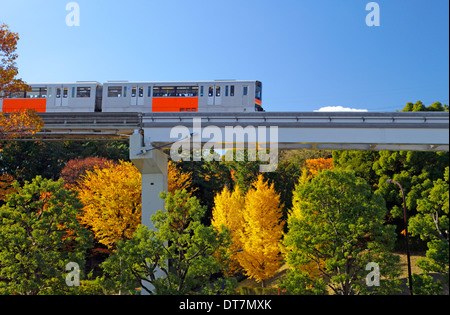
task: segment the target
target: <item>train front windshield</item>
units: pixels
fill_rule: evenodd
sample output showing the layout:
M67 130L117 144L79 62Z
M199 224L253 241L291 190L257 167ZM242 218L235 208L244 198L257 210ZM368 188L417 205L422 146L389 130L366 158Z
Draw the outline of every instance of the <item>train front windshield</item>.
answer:
M255 97L255 107L257 111L263 111L262 104L262 83L258 81L256 83L256 87L255 92L256 90Z

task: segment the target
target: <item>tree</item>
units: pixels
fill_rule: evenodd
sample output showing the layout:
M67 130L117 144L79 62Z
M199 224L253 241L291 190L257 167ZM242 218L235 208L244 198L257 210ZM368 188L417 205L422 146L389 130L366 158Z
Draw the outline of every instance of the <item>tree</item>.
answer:
M375 151L339 151L335 150L333 153L333 163L335 168L346 168L354 171L356 176L364 179L372 186L375 191L379 180L379 175L378 177L373 169L374 162L379 159L379 152Z
M194 191L198 189L192 189L192 172L183 172L177 168L177 164L169 160L168 165L168 192L173 193L177 190L182 190L186 189L187 191L191 191L191 189Z
M316 159L310 159L306 160L306 167L311 176L314 177L322 170L327 169L334 169L333 162L333 158L329 158L327 159L323 158L320 158Z
M382 278L380 287L374 287L372 293L385 293L390 289L394 289L392 278L398 277L398 256L391 254L396 237L392 226L384 225L385 216L387 211L384 201L379 195L372 193L371 188L365 181L357 177L350 171L336 169L322 171L309 182L300 182L294 193L294 206L288 222L289 232L285 235L284 244L287 250L285 257L291 269L287 279L303 285L303 290L312 293L326 293L324 289L325 285L336 294L361 294L370 291L365 282L368 273L365 269L368 263L374 262L379 265ZM321 276L310 279L303 269L311 263L315 264Z
M264 180L263 176L259 175L257 181L253 182L253 187L247 192L243 212L244 225L241 234L242 252L238 256L239 261L245 272L250 278L254 278L258 282L265 286L265 281L275 275L281 264L281 259L280 244L283 232L282 207L280 204L280 197L276 192L273 184L269 186Z
M64 181L67 188L71 189L75 189L79 186L79 182L83 177L87 171L92 171L96 168L101 169L105 167L110 167L115 163L112 161L110 161L105 158L93 157L89 157L84 159L74 159L67 162L65 166L62 170L60 176Z
M116 241L130 239L141 221L141 174L131 162L121 162L117 165L110 162L108 166L102 169L96 169L87 172L78 189L80 201L84 204L83 210L80 216L81 222L90 228L98 241L110 248L114 248Z
M19 37L17 33L11 32L6 24L0 24L0 29L0 91L6 92L25 91L31 88L20 79L16 78L18 74L18 70L15 61L19 57L15 52L17 48L17 44Z
M417 203L424 191L429 190L432 186L433 181L443 177L444 171L449 164L449 156L447 152L431 152L395 151L393 152L383 151L379 153L379 159L374 163L373 168L376 174L379 178L378 191L385 199L392 215L395 218L403 218L402 195L397 186L385 183L388 179L392 179L400 183L404 190L406 197L406 206L410 216L414 216L417 212Z
M449 178L449 167L447 167L444 176L444 180L438 179L433 182L432 188L422 193L422 198L418 199L417 206L418 214L411 218L409 222L410 227L409 230L413 236L419 236L422 240L427 241L428 249L426 253L426 258L419 260L418 264L425 273L434 272L441 274L448 285L449 273ZM426 277L419 283L426 282L433 282L431 277ZM421 288L417 285L418 281L413 281L414 291ZM438 291L431 292L443 294L442 287L438 286ZM417 275L414 280L418 280Z
M1 176L0 174L0 207L6 199L7 199L8 195L16 191L13 187L12 185L14 182L14 180L12 176L6 174L2 174Z
M441 102L436 102L427 107L419 100L414 104L411 102L407 103L402 112L406 112L429 111L449 111L449 107L445 103L443 106Z
M84 254L89 244L89 233L82 228L77 219L77 215L81 207L74 192L65 190L63 181L54 182L37 177L31 183L27 182L23 187L19 187L17 183L13 187L18 191L11 195L0 209L0 293L28 295L64 293L69 290L65 283L66 274L65 267L70 262L78 263L82 271L84 260Z
M44 124L42 120L35 111L31 110L25 110L12 113L7 116L0 112L0 141L10 140L21 137L34 134L40 131ZM0 153L2 149L0 146ZM2 145L1 141L0 145Z
M333 158L327 158L329 159L322 158L318 158L316 159L308 159L305 161L305 165L302 169L302 173L300 178L300 182L301 181L305 182L308 181L314 177L321 171L325 169L334 169L333 160Z
M223 161L207 160L202 161L191 161L180 162L176 164L178 171L182 174L188 174L191 178L191 182L189 191L199 200L202 205L207 207L207 211L203 220L204 225L211 223L212 211L214 204L214 196L218 193L226 186L232 188L231 184L231 176L227 165Z
M227 230L231 232L231 245L228 251L231 261L229 271L232 274L242 269L239 263L239 256L242 251L241 235L244 224L243 211L245 207L245 199L238 185L236 186L233 192L230 192L226 186L221 193L217 194L214 200L215 205L213 209L213 215L212 224L218 231L223 232Z
M156 230L151 230L141 224L130 240L119 242L117 252L108 259L103 265L106 272L111 276L110 281L120 286L120 279L126 279L133 289L133 278L150 294L191 294L197 292L217 294L221 292L230 293L234 286L228 287L233 283L228 279L219 279L211 281L212 275L226 269L222 263L227 260L217 259L217 255L225 255L225 251L229 241L229 234L219 232L211 226L205 226L201 222L207 208L201 206L196 197L192 197L184 190L173 193L162 193L161 198L165 199L165 211L159 210L152 218ZM224 289L219 289L223 283L227 284Z
M3 150L0 154L0 172L10 175L22 185L25 181L30 181L38 175L48 179L58 180L61 172L67 162L76 158L81 159L94 156L107 158L109 160L119 161L129 155L127 143L116 141L92 141L88 142L72 141L57 142L53 141L8 141L6 142L0 142L3 146Z

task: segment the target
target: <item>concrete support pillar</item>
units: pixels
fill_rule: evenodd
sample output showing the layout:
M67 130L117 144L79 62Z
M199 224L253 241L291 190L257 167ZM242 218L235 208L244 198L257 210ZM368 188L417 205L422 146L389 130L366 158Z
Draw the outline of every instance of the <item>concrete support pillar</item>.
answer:
M143 135L137 134L130 136L130 158L133 163L141 173L142 179L142 210L141 223L150 229L154 229L153 223L151 217L159 210L164 210L164 202L159 196L162 191L168 191L168 169L167 171L168 156L161 151L145 146L142 136ZM157 278L165 276L161 271L157 271L155 275ZM142 289L140 294L145 295L149 293ZM152 290L155 288L148 288Z
M155 214L157 210L164 210L164 202L158 195L163 191L167 191L168 187L168 177L167 170L168 156L161 151L143 146L142 136L139 134L135 134L130 137L130 158L133 163L141 173L142 177L142 224L150 228L154 228L150 217Z

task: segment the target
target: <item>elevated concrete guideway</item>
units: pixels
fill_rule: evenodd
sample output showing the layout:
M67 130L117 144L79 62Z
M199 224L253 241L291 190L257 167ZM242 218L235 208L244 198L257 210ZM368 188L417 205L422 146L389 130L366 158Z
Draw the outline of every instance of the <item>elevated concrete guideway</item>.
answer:
M167 147L175 141L170 136L170 130L176 126L188 127L194 134L193 118L201 119L201 128L216 127L221 129L222 134L225 134L225 128L240 126L244 128L251 127L278 127L278 149L325 149L348 150L400 150L423 151L449 151L449 113L410 112L396 113L308 113L284 112L282 113L177 113L155 113L142 115L142 127L145 131L145 142L150 143L155 147ZM210 141L204 134L201 143ZM265 142L263 138L256 142ZM226 144L225 139L221 143Z
M36 136L46 140L69 139L130 139L130 159L142 174L142 223L151 229L154 228L150 218L157 210L164 209L164 202L159 197L160 191L167 191L168 182L167 171L168 156L158 149L169 148L176 142L192 143L194 149L196 143L202 145L213 142L225 148L236 144L240 141L250 143L254 141L260 146L268 148L272 141L276 141L276 149L324 149L347 150L393 150L416 151L449 151L449 113L437 112L367 113L297 113L293 112L275 113L151 113L147 114L129 113L96 113L82 114L76 113L42 114L45 124L44 130ZM233 132L233 138L225 136L231 127ZM213 131L222 137L211 137Z
M356 113L352 112L324 113L286 112L278 113L256 112L254 113L151 113L147 114L131 113L56 113L40 114L45 123L45 129L36 136L46 139L126 139L138 130L144 133L145 145L161 148L166 148L179 139L170 137L171 129L177 126L184 126L193 130L193 119L201 119L201 128L216 127L223 131L227 127L278 127L278 149L325 149L348 150L401 150L424 151L449 151L449 113L439 112ZM202 144L211 140L202 136Z

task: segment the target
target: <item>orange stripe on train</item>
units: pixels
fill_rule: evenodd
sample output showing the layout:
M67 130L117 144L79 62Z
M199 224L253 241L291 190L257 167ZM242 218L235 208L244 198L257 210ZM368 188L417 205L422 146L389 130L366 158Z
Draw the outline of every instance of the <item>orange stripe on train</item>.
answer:
M4 99L3 102L3 107L2 112L7 113L15 112L20 110L31 109L36 110L36 112L41 113L45 113L46 111L46 99Z
M163 97L159 98L154 96L152 103L152 112L174 112L189 111L193 111L198 112L198 97Z

